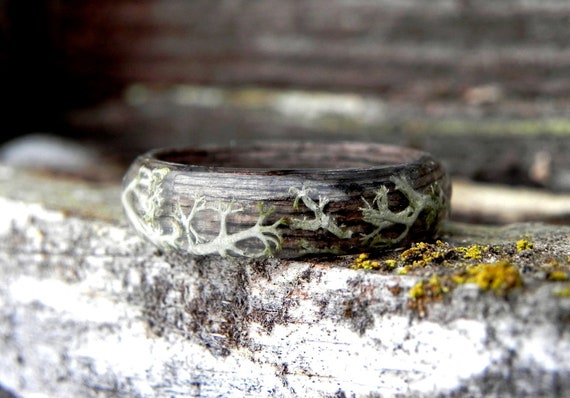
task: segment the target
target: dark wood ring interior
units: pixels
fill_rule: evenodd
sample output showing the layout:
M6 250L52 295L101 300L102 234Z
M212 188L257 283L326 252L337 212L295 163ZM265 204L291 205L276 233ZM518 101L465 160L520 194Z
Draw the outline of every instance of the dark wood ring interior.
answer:
M412 149L394 146L369 143L336 143L332 144L320 143L281 143L277 144L260 144L244 147L221 147L205 149L166 149L152 153L155 160L186 166L256 169L326 169L365 168L408 163L418 159L423 153Z

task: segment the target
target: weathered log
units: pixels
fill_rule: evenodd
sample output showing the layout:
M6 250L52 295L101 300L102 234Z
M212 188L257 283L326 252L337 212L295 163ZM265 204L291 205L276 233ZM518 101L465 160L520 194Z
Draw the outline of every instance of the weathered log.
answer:
M268 260L261 261L163 255L134 234L120 213L118 186L99 186L1 168L0 187L2 216L0 250L0 327L1 333L0 384L19 395L168 397L261 396L458 396L562 396L570 391L568 264L570 228L535 224L520 224L502 227L471 226L451 223L442 237L445 243L415 246L408 252L388 252L374 259L350 256L306 261ZM519 277L495 288L471 281L460 285L450 278L470 278L463 264L474 261L474 268L501 259L509 262ZM375 271L361 268L379 263Z

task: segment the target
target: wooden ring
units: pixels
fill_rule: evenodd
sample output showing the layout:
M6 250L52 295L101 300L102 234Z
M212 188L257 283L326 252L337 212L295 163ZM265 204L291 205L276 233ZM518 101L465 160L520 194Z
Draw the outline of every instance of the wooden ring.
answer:
M403 147L370 143L260 143L245 147L164 149L151 151L137 158L125 175L122 201L127 217L137 231L161 249L182 251L195 255L207 255L293 258L311 255L360 253L406 246L412 242L431 238L435 235L442 220L448 215L451 190L449 179L442 165L427 153Z

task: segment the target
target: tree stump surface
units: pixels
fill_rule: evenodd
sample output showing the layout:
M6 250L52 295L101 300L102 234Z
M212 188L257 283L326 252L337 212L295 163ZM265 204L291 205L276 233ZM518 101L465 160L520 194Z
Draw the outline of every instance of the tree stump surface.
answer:
M278 397L315 396L329 397L422 396L562 396L570 391L569 269L570 257L570 227L531 223L490 226L449 223L440 237L441 242L415 246L416 252L388 252L371 259L355 256L297 261L273 260L260 261L214 257L193 257L161 253L135 235L124 219L119 203L120 187L116 184L95 184L76 179L3 167L0 171L0 207L2 211L0 254L0 328L1 332L0 385L17 396L40 394L46 396L209 397L221 396ZM517 279L488 279L504 283L497 288L469 278L469 270L498 262L515 268ZM361 269L374 261L380 264L375 270Z

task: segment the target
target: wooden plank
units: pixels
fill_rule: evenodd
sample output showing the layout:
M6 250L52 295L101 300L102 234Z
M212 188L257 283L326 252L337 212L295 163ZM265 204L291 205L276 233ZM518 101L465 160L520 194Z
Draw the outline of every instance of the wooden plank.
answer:
M410 1L403 5L396 2L338 1L283 2L275 0L232 3L221 1L146 1L65 3L60 10L61 28L67 66L72 75L88 77L95 72L100 78L123 82L138 81L170 83L245 84L290 85L318 88L369 91L394 94L415 101L420 90L429 98L458 98L468 86L497 82L512 96L535 97L544 94L564 96L568 87L568 38L567 19L570 8L558 2L527 1L524 7L516 2L487 3L431 2L428 7L420 1Z

